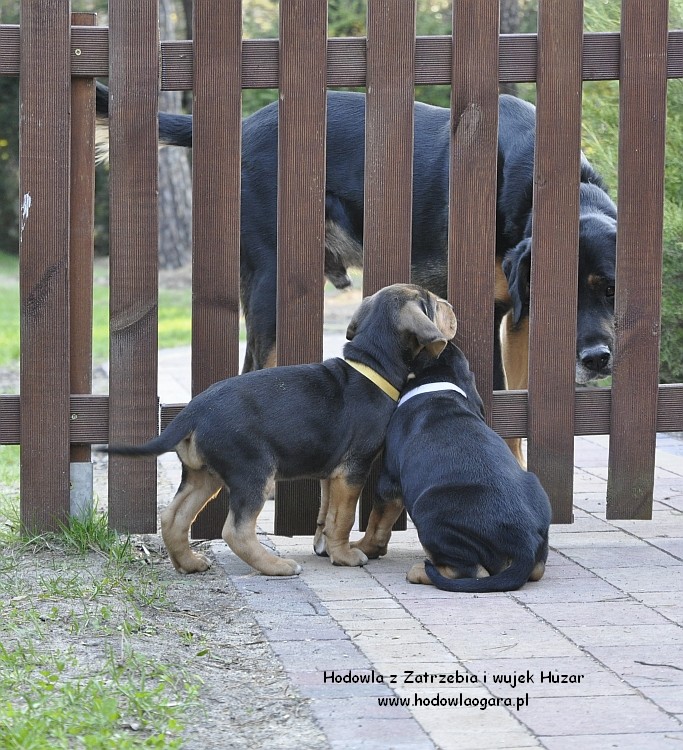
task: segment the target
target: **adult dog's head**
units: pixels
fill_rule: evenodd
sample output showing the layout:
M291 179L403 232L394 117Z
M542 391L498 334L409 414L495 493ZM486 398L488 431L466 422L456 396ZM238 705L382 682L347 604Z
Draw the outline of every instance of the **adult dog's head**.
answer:
M599 185L582 183L580 210L577 315L576 362L575 383L582 384L610 375L612 370L614 338L614 305L616 250L616 209L604 190ZM503 270L507 278L512 304L513 320L516 326L529 312L531 252L532 241L530 237L526 237L507 253L503 260Z

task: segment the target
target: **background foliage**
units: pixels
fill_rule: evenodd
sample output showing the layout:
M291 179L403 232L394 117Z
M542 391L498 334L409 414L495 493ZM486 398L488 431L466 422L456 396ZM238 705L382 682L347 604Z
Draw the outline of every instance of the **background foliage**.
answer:
M671 80L668 85L667 154L664 255L664 293L662 315L661 379L665 382L683 382L683 215L683 80ZM609 81L584 83L583 112L583 146L585 153L605 179L613 196L617 195L618 116L618 83ZM0 252L17 253L18 247L18 80L0 76ZM366 0L328 0L329 36L361 36L365 34ZM244 34L246 38L276 37L278 32L278 0L243 0ZM417 34L449 34L451 30L451 0L417 0ZM503 31L534 32L536 25L536 0L501 0ZM615 31L619 29L620 3L615 0L584 0L586 31ZM95 244L97 254L106 254L108 249L108 207L106 172L99 171L97 184ZM246 116L277 97L276 90L248 90L243 93L243 111ZM449 89L445 86L417 87L416 98L439 106L449 106ZM176 38L191 36L185 20L191 10L191 0L176 0ZM100 22L105 24L107 3L103 0L72 0L72 10L97 10L100 14ZM18 23L18 0L0 0L0 23ZM683 0L670 0L670 28L683 28ZM526 84L515 87L515 93L533 102L535 95L534 86ZM191 108L191 99L186 97L186 106Z

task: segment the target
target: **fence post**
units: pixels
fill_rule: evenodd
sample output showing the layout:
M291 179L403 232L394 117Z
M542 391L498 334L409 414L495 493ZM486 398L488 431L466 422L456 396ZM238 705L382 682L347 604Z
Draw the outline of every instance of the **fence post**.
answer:
M539 0L537 104L533 199L533 223L529 349L528 461L530 469L537 473L551 500L554 523L571 523L573 519L573 478L577 284L582 72L583 0Z
M194 94L193 109L193 236L192 389L194 395L220 379L237 374L239 359L239 297L241 146L241 52L242 2L225 3L221 0L205 1L193 5ZM192 536L196 538L219 538L229 507L227 493L222 491L201 513L192 527Z
M29 533L54 531L68 519L69 505L69 197L70 171L69 138L70 128L70 4L60 0L22 1L20 36L20 182L21 218L20 251L20 306L21 354L20 377L21 445L21 525Z
M491 420L493 381L492 372L494 311L493 307L496 230L496 183L497 161L499 0L460 0L454 3L451 111L451 138L448 294L459 321L458 339L470 362L485 408L489 424Z
M143 443L158 434L157 378L158 234L157 201L157 108L159 71L158 0L120 0L110 4L110 381L109 443ZM157 528L157 485L156 460L109 456L109 524L120 532L155 533Z
M606 516L611 519L628 518L650 519L652 513L655 457L659 362L662 261L662 239L667 77L668 0L625 0L622 4L621 43L619 170L617 244L617 271L615 309L616 338L611 409L609 466Z
M327 0L301 0L300 2L280 4L280 70L278 160L277 298L277 364L281 365L320 361L322 357L323 291L325 196L325 149ZM275 527L278 534L301 533L301 528L315 530L319 500L318 481L278 482L275 512Z

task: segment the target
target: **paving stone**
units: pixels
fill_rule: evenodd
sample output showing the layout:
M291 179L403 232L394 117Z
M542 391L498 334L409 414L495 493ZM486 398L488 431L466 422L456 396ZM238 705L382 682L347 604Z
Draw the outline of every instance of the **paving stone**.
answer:
M541 697L530 700L529 706L520 711L521 720L538 736L555 736L562 735L628 733L642 732L646 733L674 731L681 731L681 725L673 718L644 698L638 695L622 695L618 696L606 696L546 698Z
M540 739L547 750L679 750L683 744L683 732L672 732L668 731L659 733L645 733L625 734L621 733L572 736L560 737L541 737Z
M596 567L592 569L595 574L621 590L635 593L640 592L653 592L672 591L683 592L683 565L678 564L669 566L655 566L642 568Z
M494 658L502 654L518 657L550 656L563 657L575 656L580 653L578 647L551 628L540 624L536 627L519 627L515 625L508 626L499 621L487 624L481 623L460 626L455 630L442 625L433 625L431 630L458 658L463 660L481 657L489 657Z
M632 599L626 599L622 601L576 603L565 604L558 602L549 603L539 602L530 603L526 606L540 617L566 632L564 627L586 626L631 625L639 625L656 624L665 622L666 618L654 610Z
M358 718L354 721L340 722L332 717L317 714L315 707L316 716L332 747L348 750L431 750L435 746L423 729L413 718L395 719Z
M604 667L588 655L583 654L573 657L544 657L522 658L517 657L483 658L464 660L463 665L481 681L486 680L485 685L488 690L497 695L518 693L522 689L534 697L556 697L606 695L626 695L635 693L635 689L626 683L617 675ZM508 677L513 675L523 676L527 681L518 683L514 688L507 682L496 682L496 676ZM548 680L548 674L552 675L557 681ZM529 674L534 682L528 681Z
M625 682L635 687L648 686L683 686L683 647L666 643L653 643L648 645L626 646L620 645L591 647L590 653L608 668L623 678Z

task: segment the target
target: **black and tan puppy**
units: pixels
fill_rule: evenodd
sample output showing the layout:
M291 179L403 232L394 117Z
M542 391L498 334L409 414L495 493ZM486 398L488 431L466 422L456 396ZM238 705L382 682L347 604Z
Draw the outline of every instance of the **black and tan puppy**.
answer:
M484 421L483 407L465 356L455 345L450 342L436 362L423 364L421 357L416 377L407 384L387 431L383 467L377 486L377 495L365 536L354 545L372 559L385 554L393 524L405 503L429 560L415 565L407 574L410 582L436 585L440 589L459 592L486 592L516 590L528 580L538 580L543 576L548 550L548 531L552 513L548 498L536 476L520 468L503 440Z
M349 326L343 359L336 358L317 364L283 367L254 372L221 381L194 398L158 437L141 446L109 446L108 452L129 455L156 455L175 450L182 463L182 481L172 503L161 513L162 535L175 568L186 573L207 570L208 560L189 549L188 532L195 517L223 486L229 493L229 513L221 535L234 553L261 573L269 575L296 575L301 569L297 562L272 555L256 540L256 521L276 479L314 478L325 480L319 522L325 540L317 539L316 551L326 551L334 564L357 566L368 560L360 550L350 548L348 538L354 520L357 500L372 462L382 446L387 425L414 358L423 350L436 358L455 332L456 321L450 304L415 285L397 284L383 289L362 301Z

